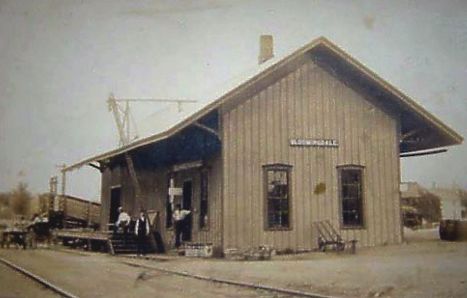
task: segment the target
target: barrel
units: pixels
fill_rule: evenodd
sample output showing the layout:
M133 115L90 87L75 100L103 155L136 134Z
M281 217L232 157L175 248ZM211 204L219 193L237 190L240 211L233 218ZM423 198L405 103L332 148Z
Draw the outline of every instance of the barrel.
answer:
M454 220L442 220L440 223L439 227L439 231L440 239L442 240L453 241L457 240L458 236L457 229L458 221Z
M458 221L457 226L457 230L456 228L457 234L457 240L462 241L467 241L467 221L465 220L460 220L462 221Z

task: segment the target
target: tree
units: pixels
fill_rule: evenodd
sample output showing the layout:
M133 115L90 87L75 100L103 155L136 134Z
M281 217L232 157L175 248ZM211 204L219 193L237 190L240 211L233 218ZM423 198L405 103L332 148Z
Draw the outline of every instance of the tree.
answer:
M22 182L20 182L16 188L11 192L10 201L10 205L11 211L15 214L23 215L27 215L29 214L32 197L32 195L27 189L27 184Z
M0 193L0 219L9 219L12 217L12 213L10 207L10 201L11 193L7 192L2 192L4 193Z
M0 192L0 207L8 207L9 205L10 196L11 194L6 192L2 192L1 194Z
M417 202L416 206L425 220L429 222L437 222L441 220L441 199L436 195L428 191L423 193L421 197Z
M463 189L461 190L460 191L461 203L463 207L467 209L467 191Z
M51 194L49 193L43 193L38 195L38 210L36 210L40 213L45 213L51 208L53 208L53 206L50 206L51 200Z

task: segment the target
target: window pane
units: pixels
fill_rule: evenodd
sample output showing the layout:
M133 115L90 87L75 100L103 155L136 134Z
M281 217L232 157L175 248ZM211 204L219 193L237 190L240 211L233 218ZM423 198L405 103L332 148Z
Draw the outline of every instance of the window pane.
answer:
M275 226L280 225L281 220L280 217L280 200L274 199L269 201L269 217L268 215L270 226Z
M283 199L285 200L281 200L281 222L282 226L287 227L289 226L289 212L288 199Z

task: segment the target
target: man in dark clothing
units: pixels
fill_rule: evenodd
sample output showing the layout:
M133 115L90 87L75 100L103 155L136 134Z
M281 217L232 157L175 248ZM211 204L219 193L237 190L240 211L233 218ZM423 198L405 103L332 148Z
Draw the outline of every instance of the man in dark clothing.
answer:
M138 219L136 222L135 229L135 233L137 237L137 255L140 256L145 254L145 245L147 236L149 233L149 222L145 215L143 211L141 211Z

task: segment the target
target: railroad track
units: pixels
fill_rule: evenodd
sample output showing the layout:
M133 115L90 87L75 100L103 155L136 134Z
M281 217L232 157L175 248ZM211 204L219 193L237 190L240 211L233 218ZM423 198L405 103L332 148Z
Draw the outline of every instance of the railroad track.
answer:
M63 297L70 298L78 298L78 296L74 295L63 289L53 284L49 281L15 264L8 260L1 257L0 258L0 263L4 264L10 268L26 276L36 282L44 286L55 293Z
M120 261L120 263L125 264L129 266L143 268L150 270L157 271L173 275L212 282L253 289L258 290L262 290L273 293L277 293L286 295L288 297L297 297L320 298L335 298L337 297L313 293L290 289L282 288L275 286L270 286L261 284L244 282L226 279L215 277L210 277L197 274L192 274L187 272L160 268L156 266L150 266L127 261Z

